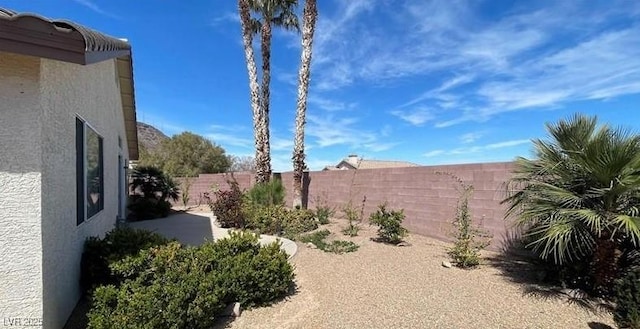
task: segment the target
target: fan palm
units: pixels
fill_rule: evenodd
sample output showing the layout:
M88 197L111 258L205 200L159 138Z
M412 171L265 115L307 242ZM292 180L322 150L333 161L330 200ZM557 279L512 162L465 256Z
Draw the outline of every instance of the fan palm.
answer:
M295 11L299 0L239 0L239 9L242 26L245 51L249 71L252 102L254 114L254 134L256 138L256 181L260 183L268 181L271 175L269 118L270 106L270 66L272 31L274 26L290 30L299 30L299 23ZM252 43L254 34L260 34L262 62L262 82L259 88L257 82L257 71L253 54ZM251 12L255 13L257 18L251 17ZM251 48L251 56L247 48Z
M514 174L508 185L508 196L503 202L508 204L507 217L514 217L517 225L524 230L525 237L531 242L527 245L543 259L552 258L557 265L573 262L589 262L591 267L590 274L594 290L603 292L611 288L612 281L618 273L618 260L625 248L638 248L640 241L640 137L621 128L614 129L607 125L598 126L596 118L577 114L568 120L562 120L555 124L547 124L550 140L534 140L536 158L532 160L521 158L516 159Z

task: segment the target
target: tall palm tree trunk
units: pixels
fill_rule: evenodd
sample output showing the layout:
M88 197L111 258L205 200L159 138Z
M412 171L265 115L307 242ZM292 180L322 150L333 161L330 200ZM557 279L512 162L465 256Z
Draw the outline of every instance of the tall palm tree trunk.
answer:
M310 79L310 72L312 57L312 49L313 39L318 12L317 9L316 0L306 0L303 15L302 42L301 63L299 71L299 82L295 126L294 149L292 158L294 171L293 176L293 207L302 206L302 187L303 171L305 167L304 136L304 129L306 121L307 98Z
M260 166L262 167L263 171L262 177L260 177L259 182L268 182L271 177L270 136L269 126L270 96L270 55L272 32L270 18L266 18L263 23L261 30L262 73L262 85L261 83L262 98L261 102L262 114L260 125L260 130L262 146L262 157Z
M254 132L254 139L256 151L255 159L256 163L256 182L262 181L265 175L265 169L262 164L264 156L263 143L261 135L261 129L262 116L260 102L260 87L258 83L258 77L253 48L252 46L253 34L251 27L250 5L248 0L238 0L238 5L241 22L244 49L248 72Z

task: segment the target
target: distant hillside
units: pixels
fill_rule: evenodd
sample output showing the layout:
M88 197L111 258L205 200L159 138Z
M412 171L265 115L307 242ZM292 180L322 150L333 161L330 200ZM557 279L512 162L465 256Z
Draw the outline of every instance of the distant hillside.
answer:
M137 122L137 129L139 145L150 151L156 149L164 140L168 140L169 137L156 128L148 124L140 122Z

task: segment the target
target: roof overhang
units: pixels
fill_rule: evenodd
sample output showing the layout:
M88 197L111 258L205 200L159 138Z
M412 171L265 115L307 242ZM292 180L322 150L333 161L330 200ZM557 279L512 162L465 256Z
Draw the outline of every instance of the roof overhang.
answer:
M111 59L116 59L128 149L130 160L137 160L139 155L136 123L136 116L131 47L128 42L101 33L70 21L62 20L52 20L33 14L19 13L6 9L0 8L0 51L56 60L83 65L87 65Z

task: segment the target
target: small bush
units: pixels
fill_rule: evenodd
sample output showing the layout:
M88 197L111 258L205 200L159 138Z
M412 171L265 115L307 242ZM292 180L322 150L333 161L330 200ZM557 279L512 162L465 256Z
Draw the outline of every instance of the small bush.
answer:
M326 192L324 197L318 196L315 198L315 204L316 206L315 211L315 215L317 220L320 225L325 225L330 223L330 219L335 213L335 208L329 206L327 201Z
M350 252L354 252L358 250L359 246L351 241L336 240L329 242L326 241L326 238L330 235L330 231L326 230L323 230L305 235L300 238L303 243L311 243L317 247L317 248L326 252L330 252L340 254Z
M171 209L171 205L168 200L177 201L180 190L172 179L166 175L158 168L150 166L138 166L133 171L130 186L133 192L128 208L131 212L129 219L134 220L142 220L165 217L168 215Z
M456 216L453 222L455 243L448 253L457 267L466 268L474 267L480 264L480 251L489 245L490 239L489 233L474 225L469 208L468 203L473 191L473 186L465 184L460 178L451 174L447 174L458 183L461 188L461 194L456 209Z
M391 211L387 210L385 204L381 204L376 212L370 215L370 223L378 226L378 236L382 241L394 244L401 242L408 232L401 224L405 217L403 210L398 211L392 210Z
M256 231L262 234L282 235L294 239L300 234L306 232L311 231L317 228L318 224L312 211L301 209L295 209L291 210L281 206L263 206L250 203L243 207L243 211L245 218L245 228Z
M258 205L265 206L283 205L285 196L285 189L283 185L281 180L277 179L273 179L268 182L256 184L247 192L247 196L251 203Z
M262 206L251 203L247 203L243 208L243 213L245 221L245 228L247 229L256 231L262 234L279 235L283 232L283 220L287 215L287 209L282 206Z
M286 215L283 219L282 225L283 229L283 235L288 238L295 239L302 233L308 232L314 230L318 228L318 223L313 212L309 210L305 209L294 209L292 210L287 210Z
M334 211L332 208L321 206L317 206L315 212L315 216L318 221L319 225L325 225L330 223L330 217L334 215Z
M228 190L217 190L214 192L215 200L209 200L209 205L219 224L224 228L244 228L243 201L243 194L239 187L238 183L234 181L230 181L228 182L230 189Z
M158 234L149 231L132 229L127 227L119 227L107 233L103 239L96 237L90 237L85 241L83 253L81 259L81 285L84 291L88 292L99 285L113 284L117 284L123 279L111 273L110 266L114 263L148 248L167 244L171 241Z
M228 303L239 301L246 307L266 305L286 295L292 289L294 276L293 267L287 261L288 257L277 242L261 247L256 236L248 233L231 233L229 238L206 243L199 247L183 248L177 243L147 250L114 265L112 269L129 280L118 287L111 285L98 288L94 295L92 307L88 314L90 329L112 328L186 328L207 329L213 326L215 318Z
M353 237L353 236L357 236L360 229L360 224L363 220L364 216L364 209L366 201L366 195L362 201L360 209L355 208L351 202L344 206L343 210L346 220L347 218L348 223L347 227L342 230L343 234Z
M615 287L614 301L616 306L614 312L614 321L619 328L640 328L640 268L634 268L627 271L621 278L617 280Z
M133 213L129 216L129 220L134 221L146 220L159 218L163 218L168 216L171 210L171 205L168 201L149 198L140 197L135 195L131 197L130 202L128 209Z

